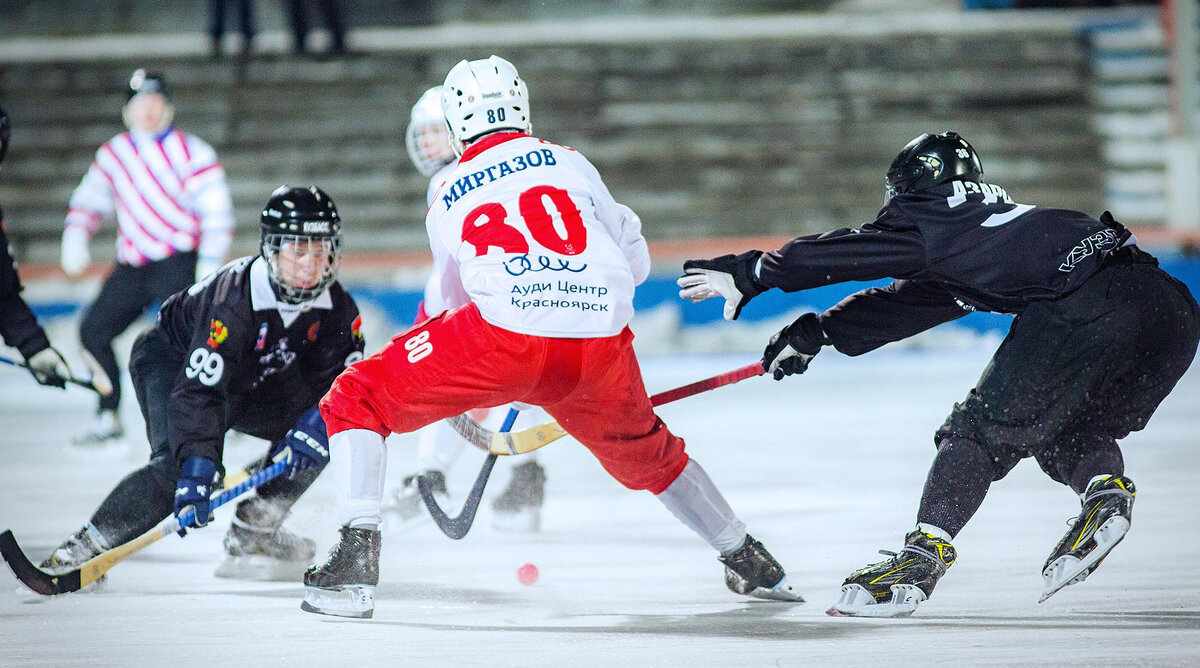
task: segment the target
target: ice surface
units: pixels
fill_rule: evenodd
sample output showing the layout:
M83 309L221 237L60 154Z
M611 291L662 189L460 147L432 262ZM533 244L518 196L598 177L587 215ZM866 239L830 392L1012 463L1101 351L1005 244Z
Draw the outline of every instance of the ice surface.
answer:
M302 613L300 583L242 583L213 577L231 510L221 509L215 525L181 539L170 536L111 570L105 590L41 600L0 568L0 666L331 666L718 666L905 665L1200 666L1200 541L1197 537L1200 412L1200 371L1190 372L1144 431L1125 440L1127 471L1140 490L1130 534L1091 578L1038 605L1041 564L1078 509L1077 499L1027 460L994 486L981 511L956 541L960 559L911 620L832 619L824 614L846 573L877 558L878 548L896 549L912 523L924 476L933 456L932 434L984 367L995 343L941 350L886 349L854 360L826 351L806 375L777 382L761 377L684 400L660 410L751 528L783 564L809 603L794 605L744 599L725 590L716 556L647 493L626 491L608 477L582 447L567 438L538 453L549 477L541 534L509 535L492 530L486 504L469 536L455 543L429 525L384 535L382 574L374 620L345 620ZM11 528L35 562L84 521L118 478L141 463L147 451L132 391L122 410L131 442L126 453L80 453L65 445L90 415L93 400L84 392L42 389L18 371L0 369L0 529ZM643 359L649 391L654 392L742 366L753 354L652 355ZM317 539L322 556L335 537L332 481L325 477L299 504L288 526ZM484 456L468 450L450 475L454 514ZM413 465L415 437L393 437L388 482L394 487ZM264 444L250 438L231 441L225 460L233 468L258 456ZM526 561L538 565L541 579L532 587L519 584L515 571ZM499 465L489 489L494 496L507 484L508 466Z

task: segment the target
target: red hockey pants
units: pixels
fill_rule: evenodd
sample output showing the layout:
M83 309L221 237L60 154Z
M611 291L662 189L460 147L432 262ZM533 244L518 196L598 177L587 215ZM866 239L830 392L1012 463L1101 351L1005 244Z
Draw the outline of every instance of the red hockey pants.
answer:
M676 479L688 461L683 440L672 434L652 409L631 344L633 336L628 328L613 337L580 339L541 337L517 333L493 326L484 321L473 303L432 318L393 338L381 351L351 366L339 376L319 405L330 435L349 429L367 429L383 435L408 432L477 407L496 406L515 401L541 406L592 453L616 480L629 488L660 493Z

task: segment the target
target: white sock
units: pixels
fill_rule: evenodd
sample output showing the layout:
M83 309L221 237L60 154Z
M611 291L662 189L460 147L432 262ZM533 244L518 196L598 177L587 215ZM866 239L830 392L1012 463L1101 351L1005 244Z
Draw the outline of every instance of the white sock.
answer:
M742 547L746 537L745 525L734 513L715 485L696 461L692 458L676 480L657 497L673 515L723 555L727 555Z
M360 528L375 528L381 524L381 508L386 468L387 451L383 436L369 430L355 429L336 433L329 438L331 460L329 468L337 484L336 499L338 521L344 526Z
M952 542L952 539L948 532L935 525L924 523L919 523L916 525L918 530L947 542Z

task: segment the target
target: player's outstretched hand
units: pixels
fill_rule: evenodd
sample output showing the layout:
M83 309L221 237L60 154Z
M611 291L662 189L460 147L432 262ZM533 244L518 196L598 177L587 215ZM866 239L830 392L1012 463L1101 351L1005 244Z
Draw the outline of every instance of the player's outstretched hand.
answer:
M203 457L193 456L185 459L182 465L180 478L178 480L174 500L175 515L179 517L187 508L193 508L195 513L194 527L204 527L212 518L210 496L216 479L217 467L213 461ZM182 536L186 535L186 527L181 526L178 533Z
M718 296L725 298L723 313L726 320L736 320L745 304L764 290L754 277L755 266L763 251L753 250L737 255L726 255L710 259L688 260L683 264L684 274L676 280L681 289L678 295L695 303Z
M813 313L806 313L792 323L773 335L765 349L762 363L765 371L772 374L775 380L781 380L784 376L805 373L810 362L823 347L831 343L823 332L817 315Z
M26 361L26 365L37 382L45 386L51 386L65 389L67 380L71 375L69 367L58 351L52 347L47 347L30 356Z
M290 449L288 477L293 478L297 472L309 469L318 469L323 467L329 462L329 447L326 426L317 408L313 407L301 414L294 427L276 445L271 454L272 456L285 449Z

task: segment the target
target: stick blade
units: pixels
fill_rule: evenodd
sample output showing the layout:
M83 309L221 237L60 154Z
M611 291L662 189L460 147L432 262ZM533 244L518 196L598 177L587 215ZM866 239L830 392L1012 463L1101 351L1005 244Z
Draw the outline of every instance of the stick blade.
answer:
M35 566L28 558L20 547L11 531L7 530L0 534L0 553L17 579L32 591L45 596L50 596L80 590L80 570L76 570L57 576L46 573Z
M469 531L473 522L474 512L465 522L462 515L452 518L439 506L424 475L419 475L417 480L419 493L437 527L448 537L455 540L463 538Z

